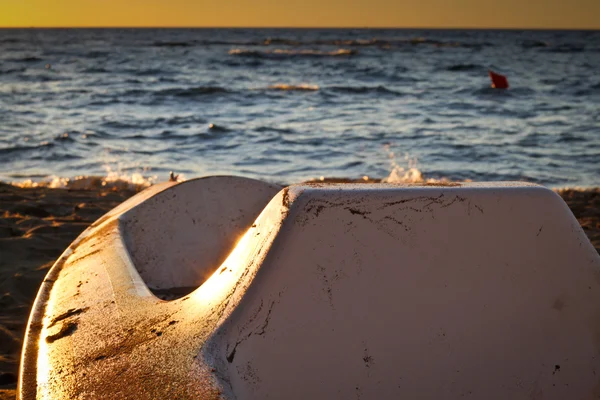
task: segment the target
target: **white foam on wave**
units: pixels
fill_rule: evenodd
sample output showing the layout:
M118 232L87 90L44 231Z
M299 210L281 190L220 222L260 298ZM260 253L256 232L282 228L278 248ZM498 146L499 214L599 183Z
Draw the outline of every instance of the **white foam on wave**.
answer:
M16 182L11 182L11 185L24 188L31 188L44 187L54 189L74 189L78 190L102 188L113 189L131 189L138 190L152 185L155 181L155 177L145 177L139 173L135 173L130 176L77 176L72 178L55 176L39 181L34 181L30 179Z
M228 55L249 56L273 55L278 56L347 56L357 54L356 50L346 49L339 49L330 51L326 51L309 49L294 50L284 49L278 49L262 51L242 49L230 49Z
M59 188L81 190L102 188L116 190L140 190L150 186L157 182L157 176L147 176L140 172L127 173L117 170L112 170L109 166L105 166L106 171L106 175L102 176L86 176L84 175L72 177L66 177L54 176L38 181L29 179L22 181L10 182L11 185L23 188L35 188L42 187L55 189ZM183 174L177 175L177 182L185 181Z
M300 84L296 85L288 84L276 84L269 86L269 89L288 91L317 91L321 88L317 85L309 84Z

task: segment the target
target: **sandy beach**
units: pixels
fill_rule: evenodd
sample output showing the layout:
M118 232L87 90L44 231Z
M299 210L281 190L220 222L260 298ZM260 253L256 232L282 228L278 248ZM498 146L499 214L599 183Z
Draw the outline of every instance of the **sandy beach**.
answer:
M57 257L88 225L135 193L135 189L116 186L108 187L100 185L85 189L22 188L0 183L0 399L14 399L22 340L30 308L43 278ZM567 203L596 249L600 252L600 188L584 190L565 189L556 191Z
M25 189L0 183L0 399L14 399L22 340L30 308L33 302L40 284L48 270L66 247L91 223L136 192L134 190L99 187L95 189L83 190L36 188Z

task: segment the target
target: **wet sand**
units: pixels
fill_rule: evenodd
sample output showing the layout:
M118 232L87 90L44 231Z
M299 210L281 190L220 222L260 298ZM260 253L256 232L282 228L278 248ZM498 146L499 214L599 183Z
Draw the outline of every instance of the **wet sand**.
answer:
M24 332L30 309L42 279L62 252L88 225L129 197L136 193L135 189L117 186L109 187L100 186L86 189L21 188L0 183L0 399L14 399L20 354ZM600 252L600 188L585 190L561 190L557 191L568 204L596 249Z

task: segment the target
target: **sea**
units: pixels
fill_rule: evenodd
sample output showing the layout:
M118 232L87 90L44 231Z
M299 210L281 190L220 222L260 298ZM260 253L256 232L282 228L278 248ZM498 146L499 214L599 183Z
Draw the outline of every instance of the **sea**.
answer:
M181 179L210 175L240 175L284 184L329 178L384 179L391 181L528 181L552 187L600 187L600 31L341 29L4 29L0 31L0 181L21 185L61 187L93 177L144 184L168 179L171 171ZM492 89L488 75L490 69L508 77L510 89Z

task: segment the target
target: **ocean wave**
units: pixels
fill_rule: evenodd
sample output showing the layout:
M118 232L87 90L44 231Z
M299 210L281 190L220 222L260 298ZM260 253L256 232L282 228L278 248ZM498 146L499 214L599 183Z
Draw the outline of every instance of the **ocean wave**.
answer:
M105 131L96 129L97 130L87 130L83 131L81 137L82 139L93 138L103 139L106 138L110 138L114 137L114 135Z
M207 46L213 46L217 45L226 46L257 46L264 45L264 41L257 41L219 40L190 40L188 41L166 41L162 42L160 41L152 43L151 46L156 47L170 47L175 48L180 47Z
M53 141L56 142L75 142L75 141L72 136L68 133L64 133L54 137Z
M10 61L26 63L42 62L43 60L44 59L34 56L26 56L28 57L24 57L10 60Z
M293 40L292 39L278 38L266 38L262 43L262 44L267 46L272 45L284 45L295 46L299 46L305 44L301 41Z
M402 95L402 93L385 87L381 85L377 86L331 86L321 87L315 84L273 84L266 89L270 90L291 91L317 91L322 90L346 94L385 94Z
M116 105L116 104L123 103L120 99L119 99L115 97L105 100L101 99L93 100L86 104L89 106L92 107L96 106L101 107Z
M149 76L164 75L166 71L162 69L154 68L151 68L147 69L137 69L133 71L129 72L136 76Z
M417 37L406 41L408 43L415 45L425 44L436 45L452 44L452 43L456 44L459 42L446 42L438 40L423 38L425 37Z
M403 38L388 38L350 39L330 39L302 40L278 37L268 37L263 40L205 40L175 41L158 41L151 44L154 47L182 47L219 45L226 46L288 46L293 47L319 45L320 46L341 46L364 47L372 46L377 47L405 45L419 45L452 46L463 45L467 44L454 41L447 41L424 38L425 37Z
M157 47L170 47L175 48L180 47L205 46L212 46L216 45L229 46L257 46L264 45L268 38L263 41L255 41L233 40L200 40L178 41L161 41L153 42L150 46Z
M158 118L153 122L156 124L165 124L169 126L174 126L194 124L201 124L206 123L206 120L200 117L192 115L186 116L175 116L168 118Z
M256 58L270 58L275 59L279 58L302 57L339 57L352 56L358 54L357 50L343 49L339 49L331 51L325 51L313 49L301 49L297 50L279 49L262 51L242 49L233 49L229 51L229 55Z
M262 66L264 61L259 58L250 58L239 57L235 58L228 58L214 62L220 66L221 68L222 66L233 67L254 68Z
M489 45L488 43L466 43L454 41L448 41L425 38L426 37L415 37L411 38L405 38L385 39L381 38L361 39L355 39L347 40L343 39L327 40L318 40L304 44L327 45L341 46L358 47L389 47L408 46L429 45L437 47L467 47Z
M328 40L316 40L309 44L320 45L348 46L358 47L375 46L386 46L390 45L394 43L401 43L398 41L382 39L373 38L371 39L356 39L346 40L342 39Z
M196 44L201 45L210 46L214 45L233 46L259 46L264 45L264 41L239 40L204 40L195 42Z
M548 47L550 43L546 42L537 40L525 40L521 42L521 47L528 49L531 48L539 48Z
M103 58L107 57L111 54L109 51L95 50L90 50L85 56L85 57L94 59L99 58Z
M175 41L171 42L170 41L166 42L162 42L160 41L158 42L154 42L153 45L155 47L189 47L194 45L196 43L187 41L188 42L179 42Z
M554 46L552 46L548 47L546 51L553 53L579 53L584 51L585 49L585 45L583 44L571 43L564 43Z
M50 142L44 141L37 145L17 145L9 147L0 148L0 156L13 154L14 153L18 153L30 151L34 150L47 149L51 148L55 146L54 144Z
M488 42L477 42L479 41L469 42L451 41L427 38L423 37L415 37L411 38L389 39L380 39L376 38L368 40L360 40L346 41L348 46L377 46L381 47L383 46L387 47L400 46L419 46L421 45L439 47L464 47L468 48L477 47L492 46L492 44Z
M262 132L260 133L269 132L273 132L287 134L295 133L295 131L291 129L282 128L278 128L269 126L261 126L254 129L257 132Z
M317 91L320 89L318 85L304 84L295 85L287 84L276 84L268 87L268 89L287 91Z
M140 173L134 173L130 174L108 171L107 176L78 176L70 178L66 177L53 176L43 179L35 181L31 179L17 182L10 182L11 185L24 188L35 188L44 187L54 189L86 190L102 188L113 190L141 190L154 184L157 180L157 176L145 176ZM185 179L180 173L177 181L184 181Z
M172 88L159 90L151 93L158 96L164 96L181 97L185 98L203 96L216 94L220 94L229 93L229 90L222 87L214 86L197 86L199 87L181 88Z
M492 44L488 42L463 42L434 39L423 37L401 38L381 38L347 39L341 38L327 39L305 40L281 37L268 37L262 40L199 40L177 41L157 41L149 44L154 47L170 47L215 46L285 46L293 47L310 46L339 46L356 47L378 47L383 48L405 46L430 45L436 47L474 47L491 46Z
M273 45L304 46L310 46L314 45L323 46L330 46L365 47L393 47L406 46L429 45L437 47L471 47L490 46L492 43L484 42L464 42L440 40L421 37L413 37L411 38L379 38L357 39L322 39L305 41L283 38L265 39L261 44L266 46Z
M33 69L28 71L21 71L24 72L32 72L30 73L24 73L19 76L19 80L21 83L28 82L50 82L69 81L74 79L66 74L61 74L51 70L37 70Z
M577 97L593 96L593 95L598 92L592 87L590 88L584 89L580 89L573 92L572 94Z
M446 68L447 71L454 72L471 71L484 69L485 68L480 65L476 64L455 64L457 65L453 65Z
M258 144L275 143L279 141L279 137L277 135L273 135L271 136L265 136L255 142Z
M25 70L27 69L23 67L21 68L14 68L0 69L0 74L4 74L19 73L27 71Z
M28 158L28 160L33 161L47 162L49 161L56 162L60 162L78 160L84 158L84 156L75 154L73 152L63 151L54 152L48 157L40 154L34 155Z
M240 147L242 143L224 144L220 144L212 142L208 142L210 143L206 146L206 151L221 151L225 150L226 151L233 150Z
M402 93L385 87L385 86L380 85L378 86L331 86L326 89L339 93L352 94L369 94L374 93L381 94L385 94L402 95Z
M295 84L278 83L263 87L249 87L236 89L216 86L181 87L169 88L157 90L131 89L124 92L119 95L112 94L106 95L99 95L99 99L95 99L88 105L108 105L126 102L127 98L134 98L138 99L149 96L156 97L173 97L188 98L227 94L263 93L266 91L318 91L324 89L333 92L355 94L365 94L372 93L402 95L403 94L383 86L329 86L323 88L316 84L307 84L309 83ZM177 125L183 123L191 123L206 122L200 118L194 117L187 117L181 118L175 117L168 120L161 118L157 119L158 122L165 122L169 125Z
M365 162L363 161L349 161L339 166L340 169L345 170L361 166L365 165Z
M101 73L109 73L110 71L105 68L101 67L91 67L82 71L82 73L88 73L92 74Z
M506 90L493 88L490 86L486 86L474 90L471 88L463 88L458 90L453 93L458 94L471 94L477 96L486 96L507 97L513 97L514 90L510 89Z
M585 138L566 132L562 133L561 133L556 141L556 142L561 143L566 143L583 142L587 141Z
M174 133L174 131L170 130L164 130L158 135L161 137L171 139L187 139L190 137L186 135L182 135Z
M149 123L144 124L140 121L132 121L132 122L117 120L104 120L101 125L105 128L109 128L112 130L134 130L147 128L150 126L143 126ZM131 137L120 136L119 139L127 139Z

